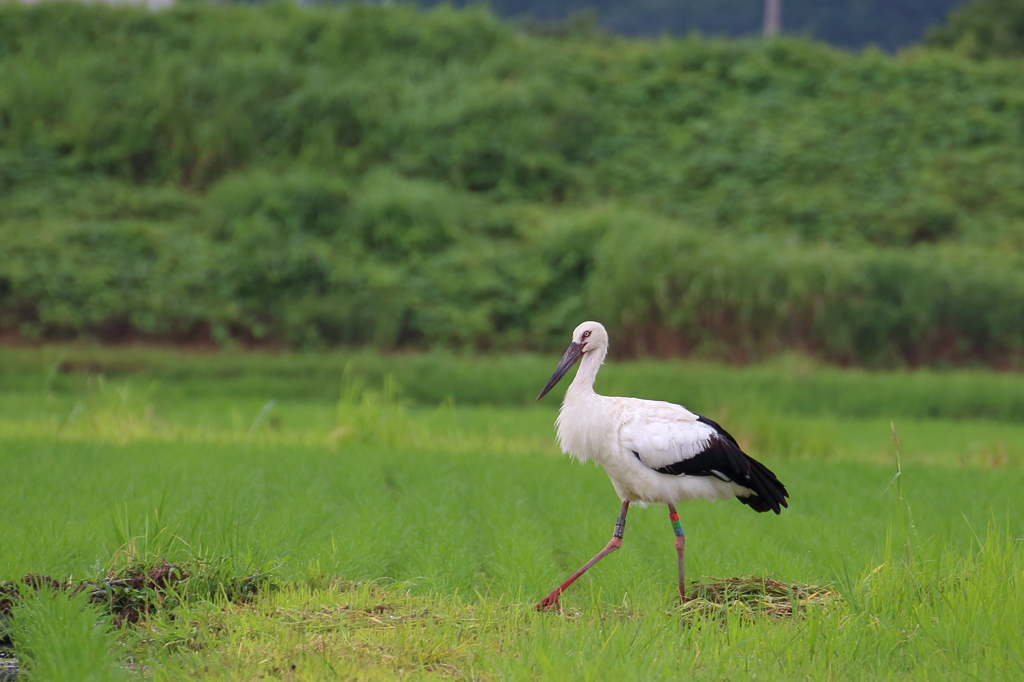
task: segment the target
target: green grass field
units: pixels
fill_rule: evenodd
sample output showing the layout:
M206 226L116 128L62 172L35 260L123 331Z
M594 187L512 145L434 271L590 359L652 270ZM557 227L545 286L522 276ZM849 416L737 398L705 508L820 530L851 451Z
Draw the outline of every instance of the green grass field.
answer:
M170 591L151 595L139 624L112 631L96 626L98 606L30 589L15 605L10 632L29 679L53 679L53 671L77 670L76 679L525 679L1020 679L1024 672L1024 502L1023 378L969 371L873 373L822 368L795 357L741 369L702 363L609 363L600 390L676 400L723 422L750 452L773 468L792 493L791 508L776 518L731 502L683 504L688 576L693 581L753 575L820 587L786 616L759 612L748 600L680 609L675 600L673 535L664 508L637 509L630 514L624 545L563 595L564 613L535 613L531 606L609 540L619 504L604 472L559 455L551 429L561 391L539 405L529 404L557 357L459 357L437 352L418 356L191 354L156 350L53 347L0 350L0 463L3 509L0 531L0 580L18 581L28 573L91 581L163 560L179 565L189 576ZM890 421L903 441L899 478Z

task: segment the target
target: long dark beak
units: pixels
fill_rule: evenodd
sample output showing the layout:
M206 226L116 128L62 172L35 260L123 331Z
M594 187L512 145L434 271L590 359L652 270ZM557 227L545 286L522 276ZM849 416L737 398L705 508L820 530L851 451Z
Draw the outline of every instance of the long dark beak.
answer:
M569 346L555 370L538 396L537 401L541 400L559 381L579 359L583 353L584 344L573 342Z

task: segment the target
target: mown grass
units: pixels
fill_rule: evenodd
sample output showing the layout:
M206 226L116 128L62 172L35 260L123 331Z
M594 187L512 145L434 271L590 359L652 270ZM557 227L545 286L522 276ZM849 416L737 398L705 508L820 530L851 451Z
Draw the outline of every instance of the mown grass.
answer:
M93 662L107 671L114 656L152 679L394 679L522 679L528 677L581 679L764 678L856 679L1013 678L1024 672L1020 637L1024 573L1023 428L1013 421L930 420L899 414L805 416L767 407L748 413L740 400L704 412L723 421L788 484L794 504L780 516L756 515L736 503L682 505L691 580L752 576L822 586L840 596L796 607L793 618L754 613L743 603L689 611L675 605L673 537L663 508L632 510L623 549L604 561L563 596L564 614L535 614L531 605L607 541L619 506L603 471L562 458L551 438L554 406L423 405L372 379L341 383L339 363L326 358L322 378L333 386L332 398L258 391L259 377L277 372L275 388L288 383L288 362L313 367L315 359L220 354L185 360L150 352L165 373L87 379L75 373L28 376L52 362L49 351L6 353L0 365L19 381L5 386L0 409L0 466L3 470L4 522L0 528L0 581L35 573L87 581L160 558L182 566L190 578L119 636L119 648ZM55 634L51 650L22 646L29 672L38 678L64 638L95 638L95 616L87 616L74 633ZM899 382L891 376L804 369L810 383L825 377L855 395L862 381ZM54 619L38 608L12 622L16 644ZM1013 383L1015 376L929 374L932 381ZM236 364L255 376L203 378L198 370ZM685 384L689 366L666 364L661 385ZM890 418L902 438L901 474L896 480ZM742 371L708 366L702 370L741 381ZM298 387L315 384L313 376L296 369ZM646 366L625 366L623 377L642 376ZM239 592L238 587L256 576L259 590ZM755 366L751 376L782 370ZM468 359L468 367L486 367L488 361Z

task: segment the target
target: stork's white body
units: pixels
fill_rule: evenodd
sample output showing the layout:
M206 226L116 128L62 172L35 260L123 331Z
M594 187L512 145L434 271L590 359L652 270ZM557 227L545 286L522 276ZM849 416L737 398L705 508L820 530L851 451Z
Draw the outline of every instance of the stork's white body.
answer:
M556 423L557 435L562 451L584 462L592 460L605 469L620 499L631 502L671 504L686 500L731 498L753 494L751 490L713 476L667 476L654 470L691 457L707 448L715 431L713 427L699 421L698 416L681 406L667 402L598 395L593 389L593 384L606 353L598 351L584 354L577 375L568 389Z

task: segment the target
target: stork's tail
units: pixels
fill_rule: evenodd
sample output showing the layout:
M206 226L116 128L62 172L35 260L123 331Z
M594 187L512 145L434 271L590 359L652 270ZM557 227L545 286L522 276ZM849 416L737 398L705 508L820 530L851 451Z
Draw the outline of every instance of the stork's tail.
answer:
M739 501L760 513L772 511L779 515L783 507L789 508L786 500L789 496L785 486L781 483L773 472L756 460L744 454L748 461L750 469L748 474L749 482L745 482L745 486L752 490L754 494L738 497Z

